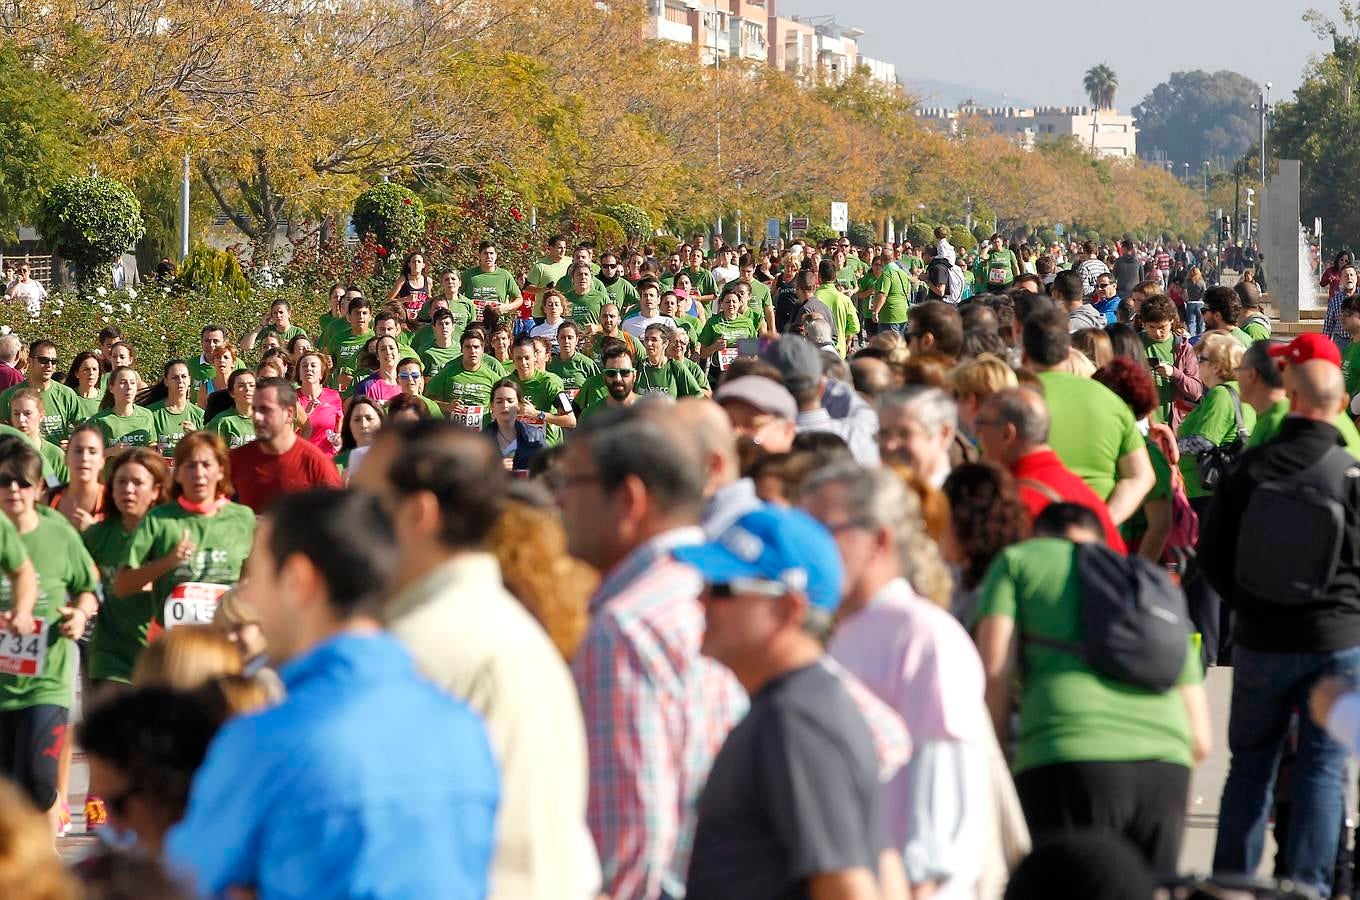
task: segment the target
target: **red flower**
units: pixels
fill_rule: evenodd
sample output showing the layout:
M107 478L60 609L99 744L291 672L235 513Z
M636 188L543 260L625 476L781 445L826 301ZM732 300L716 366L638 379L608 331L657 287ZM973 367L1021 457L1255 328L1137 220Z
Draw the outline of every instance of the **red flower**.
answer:
M527 243L522 243L521 248L522 252L527 252L531 246Z
M522 215L518 209L514 207L509 210L509 214L517 221L522 221Z
M575 233L579 233L581 229L579 223L572 223L572 231Z
M376 254L380 257L385 259L388 255L388 251L385 247L381 246L376 246Z
M403 197L401 201L403 206L411 206L413 202L411 198L407 197Z

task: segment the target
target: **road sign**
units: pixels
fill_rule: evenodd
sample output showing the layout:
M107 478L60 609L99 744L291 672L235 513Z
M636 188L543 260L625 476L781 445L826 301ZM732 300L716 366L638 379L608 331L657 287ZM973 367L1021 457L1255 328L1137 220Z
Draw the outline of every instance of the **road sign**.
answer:
M832 202L830 214L830 226L835 231L845 233L848 229L848 204L843 202Z
M1061 223L1055 223L1053 227L1056 235L1060 237L1065 236L1065 226Z
M809 226L809 218L805 216L803 217L790 217L790 230L793 232L803 232L807 230Z
M780 220L777 218L768 218L766 225L766 239L771 242L777 242L780 236Z

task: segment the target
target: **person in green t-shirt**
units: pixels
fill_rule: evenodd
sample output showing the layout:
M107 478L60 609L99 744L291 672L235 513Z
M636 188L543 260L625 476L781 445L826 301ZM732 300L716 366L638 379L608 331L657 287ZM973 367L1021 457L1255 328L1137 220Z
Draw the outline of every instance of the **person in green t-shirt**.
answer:
M91 351L83 351L75 357L67 374L66 386L72 389L78 409L77 422L85 421L98 412L105 392L103 385L103 371L98 354Z
M338 282L333 284L329 292L327 308L320 316L318 324L319 330L317 337L319 339L326 329L334 323L344 321L346 298L346 291L344 286Z
M255 432L253 422L253 397L256 381L254 373L247 370L242 370L231 373L227 388L234 405L206 422L206 430L222 437L230 450L255 440Z
M980 589L980 614L973 627L984 669L989 673L985 697L998 737L1005 743L1010 737L1012 685L1019 679L1019 732L1012 766L1022 802L1055 803L1052 785L1063 783L1068 764L1101 763L1119 777L1134 777L1118 764L1134 763L1145 773L1151 765L1168 793L1183 798L1189 784L1191 766L1207 748L1205 740L1211 732L1199 657L1187 632L1185 661L1175 688L1162 693L1131 689L1100 675L1077 656L1049 645L1049 641L1079 643L1083 600L1077 569L1078 544L1066 537L1041 535L1002 550L990 567ZM1085 543L1099 543L1099 536L1083 528L1071 530L1070 537ZM1183 802L1167 800L1166 808L1183 809Z
M667 347L667 356L671 359L677 361L689 372L701 389L704 397L711 397L712 389L710 381L699 362L689 356L690 343L688 333L682 328L676 328L672 330L671 340Z
M152 414L157 441L157 449L164 458L173 458L175 447L185 434L203 428L205 423L203 409L189 402L188 390L192 381L188 364L182 360L170 360L164 367L163 383L166 389L165 399L150 404L147 408Z
M541 302L542 292L547 288L555 286L559 280L565 276L572 261L566 254L568 243L566 237L560 234L554 234L548 241L546 247L546 255L538 260L529 271L527 278L529 285L535 289L535 300L532 312L535 319L543 316Z
M660 275L658 280L663 290L673 290L676 278L683 270L684 260L680 252L673 252L667 258L665 268Z
M707 361L715 380L740 356L739 342L744 339L755 338L757 333L750 319L740 316L741 293L733 284L724 289L719 315L710 317L701 330L699 336L699 358Z
M750 310L760 313L757 320L761 335L774 337L774 305L772 292L768 286L755 278L756 260L751 253L743 253L738 262L739 280L749 286L751 294L750 301Z
M663 324L652 324L645 329L643 339L644 357L637 369L635 392L641 396L651 393L667 394L673 398L692 396L703 396L703 390L690 372L678 362L667 357L667 348L673 337L673 329Z
M881 256L875 260L870 273L873 279L870 283L873 292L868 319L871 331L892 330L901 333L908 318L909 299L911 291L910 277L902 268L888 264L886 257Z
M196 360L191 360L190 365L193 387L192 396L196 397L200 406L204 405L206 395L212 391L212 383L219 372L215 362L217 351L224 346L232 348L232 369L244 369L244 364L239 355L229 343L225 329L219 325L210 323L201 328L201 356ZM224 383L226 375L223 375L219 384Z
M836 266L831 260L823 259L818 267L819 285L814 294L814 298L825 304L835 319L830 323L838 353L844 358L849 339L860 332L860 324L854 308L854 302L850 297L838 290L835 284ZM879 317L897 315L897 309L886 306L878 312Z
M471 301L458 292L459 278L457 273L445 273L440 293L427 302L421 314L425 323L410 336L410 348L419 354L436 344L433 322L435 314L442 309L448 310L452 318L452 333L446 343L457 351L463 331L468 327L479 323L476 310Z
M1279 431L1290 411L1290 403L1285 391L1283 374L1279 368L1277 359L1269 355L1270 342L1257 341L1247 349L1237 370L1242 402L1250 405L1256 412L1256 420L1246 444L1247 448L1256 447L1273 438ZM1360 432L1352 420L1348 410L1341 410L1332 423L1341 434L1348 452L1360 460Z
M716 283L711 272L704 265L705 257L702 249L696 248L691 251L689 268L683 270L690 280L691 290L688 300L705 307L717 299Z
M428 383L426 394L448 413L450 419L464 426L480 430L485 416L489 414L492 387L505 373L492 370L484 350L486 335L483 329L475 327L465 331L462 337L462 357L444 367L438 375Z
M614 304L606 291L594 285L595 280L586 264L574 264L568 273L572 284L562 293L568 305L568 317L583 327L593 331L598 328L602 308L607 304Z
M1008 287L1023 273L1015 253L1007 248L1001 235L993 234L990 240L988 249L985 255L980 255L979 265L975 267L975 273L980 283L986 285L986 289L994 293L1002 292Z
M129 564L116 575L116 590L125 596L135 593L140 586L150 584L152 607L156 621L167 627L193 623L210 623L218 599L240 579L243 563L249 554L255 530L255 516L251 508L229 501L222 486L229 470L226 444L209 430L186 435L176 450L172 501L151 509L132 534L127 552Z
M462 289L479 313L491 305L499 316L511 315L517 312L523 303L521 290L510 271L497 266L498 252L494 242L484 240L479 245L479 266L467 269L462 274Z
M548 363L547 370L562 379L564 390L570 400L575 403L577 396L587 379L599 374L600 367L594 360L579 351L580 343L580 328L575 322L567 321L558 326L558 354Z
M347 388L357 372L359 357L364 347L374 335L372 328L372 311L369 301L361 296L351 300L347 313L347 326L332 333L329 345L323 347L333 360L331 375L332 387Z
M443 410L434 402L424 395L425 385L425 379L423 371L423 365L419 359L409 355L401 358L397 365L397 377L401 394L415 397L419 399L433 418L444 418Z
M519 418L527 424L545 428L547 445L554 446L563 441L563 429L574 429L577 424L571 398L567 396L563 380L551 372L541 371L536 368L536 351L533 338L522 334L513 345L512 354L515 372L508 377L519 385L521 393Z
M433 344L418 353L424 365L427 382L437 377L444 368L457 359L462 354L461 337L466 328L459 332L457 342L454 337L457 327L455 315L451 309L439 309L434 312L430 326L433 336Z
M70 474L65 454L61 447L44 439L41 430L44 417L43 395L34 389L27 388L17 391L10 402L10 419L8 425L0 425L0 434L12 434L24 437L32 447L38 451L43 461L43 477L50 487L68 482ZM102 459L102 446L99 451Z
M303 329L294 325L291 320L291 304L285 299L280 298L273 301L267 314L260 326L244 335L241 340L241 349L246 352L255 348L256 342L271 334L277 335L280 343L285 345L295 337L306 334Z
M617 305L626 319L625 310L636 309L639 304L639 297L636 286L622 277L622 268L615 253L607 252L601 255L599 281L610 301Z
M141 379L137 372L129 367L119 367L111 373L109 390L113 400L113 406L103 410L90 420L103 434L109 451L117 451L123 448L156 445L158 437L153 414L145 408L137 405L135 401L141 386Z
M17 392L25 388L37 389L42 395L44 410L42 432L45 439L58 445L68 437L72 428L81 421L81 407L73 390L52 379L59 370L59 361L55 344L47 340L39 340L30 344L30 360L26 379L0 393L0 421L10 421L10 401Z
M1212 492L1204 487L1199 473L1198 458L1208 449L1234 443L1240 436L1244 445L1255 425L1257 412L1251 405L1241 401L1241 390L1235 376L1245 351L1230 334L1212 333L1205 336L1197 346L1200 375L1206 389L1203 399L1182 421L1177 432L1178 442L1182 451L1180 467L1185 479L1187 496L1193 501L1211 496Z
M1342 363L1341 367L1348 397L1352 398L1360 393L1360 295L1343 298L1340 308L1339 320L1342 327L1350 337L1350 342L1342 352Z
M103 599L90 641L89 676L95 682L130 683L137 660L148 643L148 632L155 615L151 593L137 588L125 594L118 592L118 574L133 563L130 551L133 536L151 508L169 499L164 492L169 481L168 469L159 454L149 450L133 449L111 462L107 476L115 508L83 532L82 539L98 570L103 587Z

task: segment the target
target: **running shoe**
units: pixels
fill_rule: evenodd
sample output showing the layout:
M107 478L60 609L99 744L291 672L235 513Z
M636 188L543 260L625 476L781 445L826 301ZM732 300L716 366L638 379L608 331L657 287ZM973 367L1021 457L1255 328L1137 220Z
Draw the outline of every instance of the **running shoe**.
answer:
M96 830L107 823L107 811L103 800L95 796L88 796L85 803L85 817L86 831L90 832Z

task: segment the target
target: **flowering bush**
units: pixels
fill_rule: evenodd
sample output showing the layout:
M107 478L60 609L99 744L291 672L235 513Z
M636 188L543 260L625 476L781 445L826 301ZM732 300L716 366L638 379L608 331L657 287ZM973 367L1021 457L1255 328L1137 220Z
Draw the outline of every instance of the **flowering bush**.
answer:
M628 240L636 244L648 243L654 235L655 231L651 218L646 211L635 205L626 203L606 208L603 212L614 220L622 229Z
M498 249L498 265L516 274L525 273L542 252L540 231L530 225L526 204L522 196L500 185L486 183L460 199L448 204L432 207L429 222L424 234L412 249L420 249L425 254L427 269L437 276L444 271L465 269L477 263L479 242L491 240Z
M398 256L402 250L413 245L426 228L426 215L424 203L419 196L409 189L392 183L382 183L366 190L355 201L352 222L357 233L362 237L371 234L376 240L375 251L381 259Z
M38 213L37 228L53 251L74 265L81 283L112 280L108 270L114 260L140 240L145 230L139 201L127 186L116 180L97 175L71 177L55 185L43 200Z
M242 300L250 299L251 286L236 256L229 251L216 249L200 244L192 249L178 273L175 285L184 290L200 293L220 293Z

